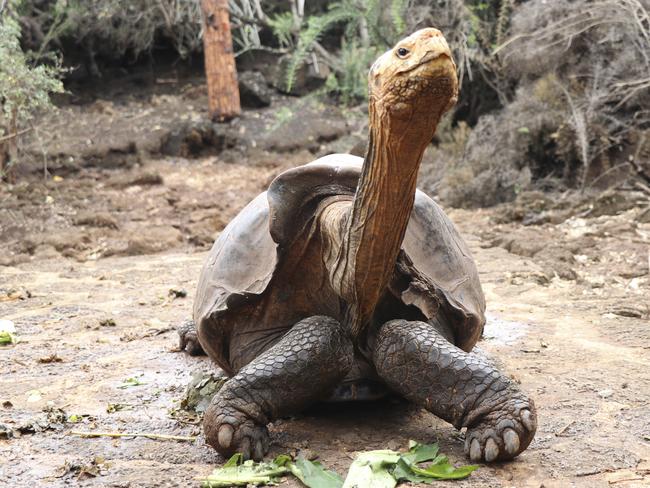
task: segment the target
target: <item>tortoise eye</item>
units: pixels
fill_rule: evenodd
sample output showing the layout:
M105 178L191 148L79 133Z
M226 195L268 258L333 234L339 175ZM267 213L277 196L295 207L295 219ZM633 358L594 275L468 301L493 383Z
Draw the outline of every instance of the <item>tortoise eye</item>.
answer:
M397 55L401 58L403 58L407 56L410 52L409 50L403 47L402 47L397 50Z

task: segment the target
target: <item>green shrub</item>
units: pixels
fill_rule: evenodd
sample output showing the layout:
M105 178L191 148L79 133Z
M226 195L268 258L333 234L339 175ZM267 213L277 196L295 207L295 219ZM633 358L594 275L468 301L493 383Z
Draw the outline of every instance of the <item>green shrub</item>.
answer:
M23 52L20 45L20 28L18 23L10 12L4 12L0 22L0 101L1 105L0 118L0 177L6 177L10 172L12 166L18 163L18 143L20 135L24 133L30 121L38 111L51 109L50 93L63 93L63 86L60 80L61 70L58 64L34 64L29 55ZM9 9L17 7L18 2L11 2Z
M330 4L326 12L303 17L293 13L279 13L270 18L269 22L280 45L294 49L286 71L286 89L290 92L298 70L314 51L333 71L326 83L326 90L332 94L339 96L345 105L364 100L367 96L367 82L366 75L369 67L379 53L388 48L403 35L407 27L404 15L409 2L405 0L343 0ZM338 33L340 50L337 56L331 55L318 43L323 37L334 32Z

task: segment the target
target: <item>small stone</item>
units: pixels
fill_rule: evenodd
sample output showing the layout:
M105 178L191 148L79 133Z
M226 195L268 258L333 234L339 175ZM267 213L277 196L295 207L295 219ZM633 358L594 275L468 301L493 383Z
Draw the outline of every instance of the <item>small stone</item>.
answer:
M0 424L0 439L9 439L13 437L13 432L11 428L7 425L3 424Z
M610 389L606 389L598 392L598 395L602 398L604 399L613 396L614 391Z
M187 291L183 289L175 289L173 288L169 290L169 296L173 298L183 298L187 297Z
M271 91L268 86L265 78L261 73L253 71L244 71L238 74L238 79L241 103L244 108L260 108L269 106L271 102Z
M641 223L650 223L650 206L648 206L637 214L636 220Z
M107 212L94 212L91 211L87 212L80 212L73 220L74 225L79 226L85 226L103 228L118 229L119 227L115 218Z
M122 255L134 255L149 254L163 251L173 247L179 246L183 240L182 233L177 229L171 226L162 226L158 227L152 227L148 229L146 234L139 235L135 235L130 238L126 249L115 252L115 254Z
M38 363L44 364L57 363L63 362L62 358L60 357L55 353L45 356L38 359Z
M400 445L397 441L393 440L391 440L386 444L387 449L395 451L399 450L400 446Z
M297 457L299 457L312 461L318 458L319 456L317 453L308 448L304 449L300 449L297 454Z

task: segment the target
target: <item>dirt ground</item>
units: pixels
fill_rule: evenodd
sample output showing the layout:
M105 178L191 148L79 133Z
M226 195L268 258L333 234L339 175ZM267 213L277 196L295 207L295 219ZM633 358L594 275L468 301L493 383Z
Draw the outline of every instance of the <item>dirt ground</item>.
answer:
M12 186L0 186L2 245L5 249L0 257L0 318L15 322L18 344L0 348L0 486L193 486L223 460L202 441L200 426L190 417L179 415L180 403L193 372L214 370L207 358L191 358L177 351L176 326L190 317L194 290L207 247L227 222L281 170L308 161L325 148L318 142L310 151L228 153L188 160L182 155L151 158L138 152L137 161L108 170L92 166L46 180L30 174ZM558 198L530 195L528 200L490 210L449 210L477 260L488 302L488 324L480 348L517 380L536 402L540 425L534 442L514 463L484 466L456 486L515 487L650 487L650 225L647 211L628 196L604 209L550 211L531 225L522 225L526 212ZM446 423L395 398L372 404L324 406L272 424L272 455L284 453L317 455L324 464L343 475L357 451L404 447L410 438L426 443L437 440L453 462L464 463L462 436ZM155 440L142 437L84 438L73 433L78 431L135 432L199 437L194 441Z

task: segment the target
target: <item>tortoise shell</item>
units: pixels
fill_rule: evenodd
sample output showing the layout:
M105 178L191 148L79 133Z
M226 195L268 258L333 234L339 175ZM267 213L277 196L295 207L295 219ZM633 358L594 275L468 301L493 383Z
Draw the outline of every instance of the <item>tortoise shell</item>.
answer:
M278 276L284 264L292 259L293 244L299 236L309 235L309 228L320 202L327 198L339 196L352 201L361 172L363 158L344 154L334 154L282 173L272 182L267 191L257 196L228 224L213 245L201 272L194 304L194 317L201 345L216 363L230 374L238 369L235 358L241 351L251 348L253 356L264 349L264 343L278 336L271 331L285 331L302 318L312 315L324 315L323 307L314 305L313 311L303 298L294 302L301 304L292 307L290 297L281 307L297 309L271 318L267 309L277 308L281 294L272 291L279 286ZM453 224L438 205L426 194L417 190L411 216L396 265L394 277L388 287L384 301L389 300L393 309L398 305L426 320L434 319L442 313L452 331L454 344L466 351L471 350L481 335L485 321L485 301L475 264L466 245Z

